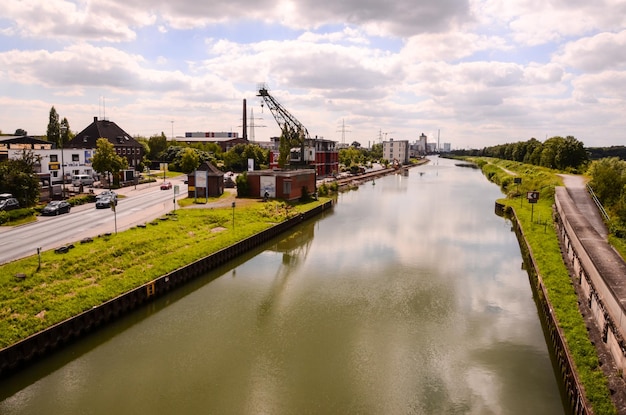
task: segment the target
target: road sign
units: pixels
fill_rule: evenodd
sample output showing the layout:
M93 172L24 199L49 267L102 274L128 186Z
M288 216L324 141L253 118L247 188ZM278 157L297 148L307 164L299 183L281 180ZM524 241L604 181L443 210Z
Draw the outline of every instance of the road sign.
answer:
M527 192L527 198L529 203L537 203L537 202L539 198L539 192L535 191L530 191L532 192Z

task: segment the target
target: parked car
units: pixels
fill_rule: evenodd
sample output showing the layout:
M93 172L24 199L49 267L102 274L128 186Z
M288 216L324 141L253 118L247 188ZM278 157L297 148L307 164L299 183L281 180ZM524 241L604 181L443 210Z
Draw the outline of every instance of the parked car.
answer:
M70 213L71 207L71 203L61 200L63 201L52 201L42 209L41 214L46 216L53 215L58 215L64 213Z
M19 204L18 199L10 197L12 198L8 198L0 200L0 211L7 211L17 209L19 209Z
M168 190L172 188L172 183L168 181L161 184L160 189L163 190Z
M103 196L98 198L97 199L95 205L97 209L105 208L109 208L112 202L115 205L117 205L117 199L116 197L114 198L110 196Z

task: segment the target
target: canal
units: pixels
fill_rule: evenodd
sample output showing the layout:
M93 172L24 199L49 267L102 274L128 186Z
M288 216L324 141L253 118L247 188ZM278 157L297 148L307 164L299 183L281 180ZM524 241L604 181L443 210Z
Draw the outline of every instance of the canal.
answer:
M0 414L27 414L116 414L565 414L528 278L510 222L494 215L494 201L502 195L497 186L488 182L478 170L456 167L454 161L434 158L430 164L411 169L409 176L391 175L339 195L335 209L209 275L198 279L0 383Z

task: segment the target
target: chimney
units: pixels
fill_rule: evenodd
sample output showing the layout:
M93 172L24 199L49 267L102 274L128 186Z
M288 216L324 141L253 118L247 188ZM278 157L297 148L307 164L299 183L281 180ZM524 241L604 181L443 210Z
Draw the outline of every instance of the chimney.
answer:
M94 116L94 122L95 124L98 120L98 117L96 116Z
M248 140L247 131L247 110L246 99L243 99L243 121L242 125L243 129L243 133L242 135L243 139L247 141Z

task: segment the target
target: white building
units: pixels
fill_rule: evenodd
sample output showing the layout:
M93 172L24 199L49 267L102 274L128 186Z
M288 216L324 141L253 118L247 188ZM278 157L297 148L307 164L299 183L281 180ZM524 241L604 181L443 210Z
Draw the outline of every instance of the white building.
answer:
M63 148L65 149L34 149L30 150L38 161L35 166L36 172L44 174L50 174L50 178L51 184L60 184L62 181L62 171L65 174L66 182L70 182L73 175L84 174L94 177L95 173L92 167L91 162L95 149ZM23 149L8 149L8 157L12 159L18 159L22 157Z
M396 162L400 164L409 164L410 153L409 140L395 140L391 139L391 140L383 142L383 159L387 160L390 162Z

